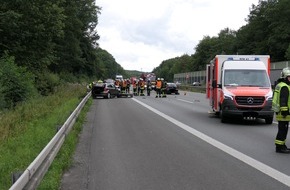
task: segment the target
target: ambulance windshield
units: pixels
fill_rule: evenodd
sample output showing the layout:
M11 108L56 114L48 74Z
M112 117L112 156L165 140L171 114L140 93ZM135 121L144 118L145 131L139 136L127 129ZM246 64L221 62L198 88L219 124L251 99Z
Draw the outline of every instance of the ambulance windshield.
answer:
M271 86L268 75L266 71L267 70L225 70L224 73L224 86L244 86L263 87L271 87Z

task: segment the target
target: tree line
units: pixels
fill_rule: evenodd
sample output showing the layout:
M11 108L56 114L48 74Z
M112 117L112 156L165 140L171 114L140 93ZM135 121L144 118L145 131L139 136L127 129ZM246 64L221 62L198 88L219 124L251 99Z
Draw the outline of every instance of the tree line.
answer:
M98 23L98 16L101 12L101 8L95 4L95 0L25 0L21 1L15 0L2 0L0 7L0 110L14 107L18 103L40 95L48 95L53 92L56 86L66 82L87 82L94 79L99 78L111 77L117 73L125 74L124 69L118 64L110 53L98 47L98 41L100 37L97 32L96 27Z
M164 60L153 72L159 76L163 76L168 81L172 81L174 74L179 73L194 72L192 71L206 70L206 65L213 59L215 55L221 54L236 55L236 54L243 55L270 55L272 62L290 60L290 5L289 0L270 0L264 1L260 0L258 5L252 5L250 8L250 12L247 18L246 17L247 24L238 29L237 31L227 28L220 30L217 36L212 37L208 36L204 36L202 40L197 45L195 48L195 53L191 55L185 54L179 57Z

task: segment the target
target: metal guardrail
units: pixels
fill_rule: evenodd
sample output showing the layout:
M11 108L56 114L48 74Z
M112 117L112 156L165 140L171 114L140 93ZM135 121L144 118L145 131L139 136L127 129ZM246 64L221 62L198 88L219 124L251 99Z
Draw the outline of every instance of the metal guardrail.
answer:
M199 86L185 85L181 85L177 88L180 90L187 91L196 92L205 93L206 91L206 87L204 86Z
M17 180L10 188L10 190L36 189L57 154L62 145L65 140L66 135L69 133L77 118L80 112L91 95L91 92L88 92L88 93L69 117L66 121L61 127L56 134L41 152L35 159L21 175Z

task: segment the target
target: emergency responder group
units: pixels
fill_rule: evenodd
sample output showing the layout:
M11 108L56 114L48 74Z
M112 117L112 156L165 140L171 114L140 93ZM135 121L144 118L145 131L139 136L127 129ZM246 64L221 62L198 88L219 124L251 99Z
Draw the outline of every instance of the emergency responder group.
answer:
M134 79L132 82L133 95L138 96L145 96L145 90L146 88L147 96L149 96L151 95L151 91L154 90L156 91L156 98L160 97L166 97L166 81L162 78L156 78L158 79L154 82L149 79L146 81L144 79L140 78L141 79ZM155 87L152 87L153 86Z
M158 79L154 82L149 79L146 81L142 78L138 79L132 79L134 80L126 79L116 79L115 82L115 86L118 88L120 88L120 92L123 94L130 93L130 89L132 85L133 95L136 96L145 96L145 90L146 88L147 96L149 96L151 95L151 91L154 90L156 91L156 98L163 98L167 97L166 94L166 88L167 82L163 79L165 78L156 78ZM98 82L93 82L89 84L87 88L90 89L91 89L94 84L99 83L103 83L103 81L101 80L96 81Z
M144 96L145 94L144 95L145 87L145 83L144 79L140 78L139 80L135 79L132 81L133 95L137 96L141 95L139 96Z
M131 82L129 79L123 79L119 80L121 79L116 79L115 82L115 86L119 88L120 88L121 93L126 94L124 93L128 93L130 92L130 88Z
M156 95L155 97L157 98L166 97L166 84L167 86L166 80L165 82L163 78L157 78L155 85L156 91Z

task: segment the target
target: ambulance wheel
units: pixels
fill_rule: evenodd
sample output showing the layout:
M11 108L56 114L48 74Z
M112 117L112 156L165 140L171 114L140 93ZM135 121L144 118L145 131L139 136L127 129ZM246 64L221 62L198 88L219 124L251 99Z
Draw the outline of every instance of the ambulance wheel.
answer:
M268 124L272 124L273 122L273 117L267 117L269 118L265 118L265 123Z

